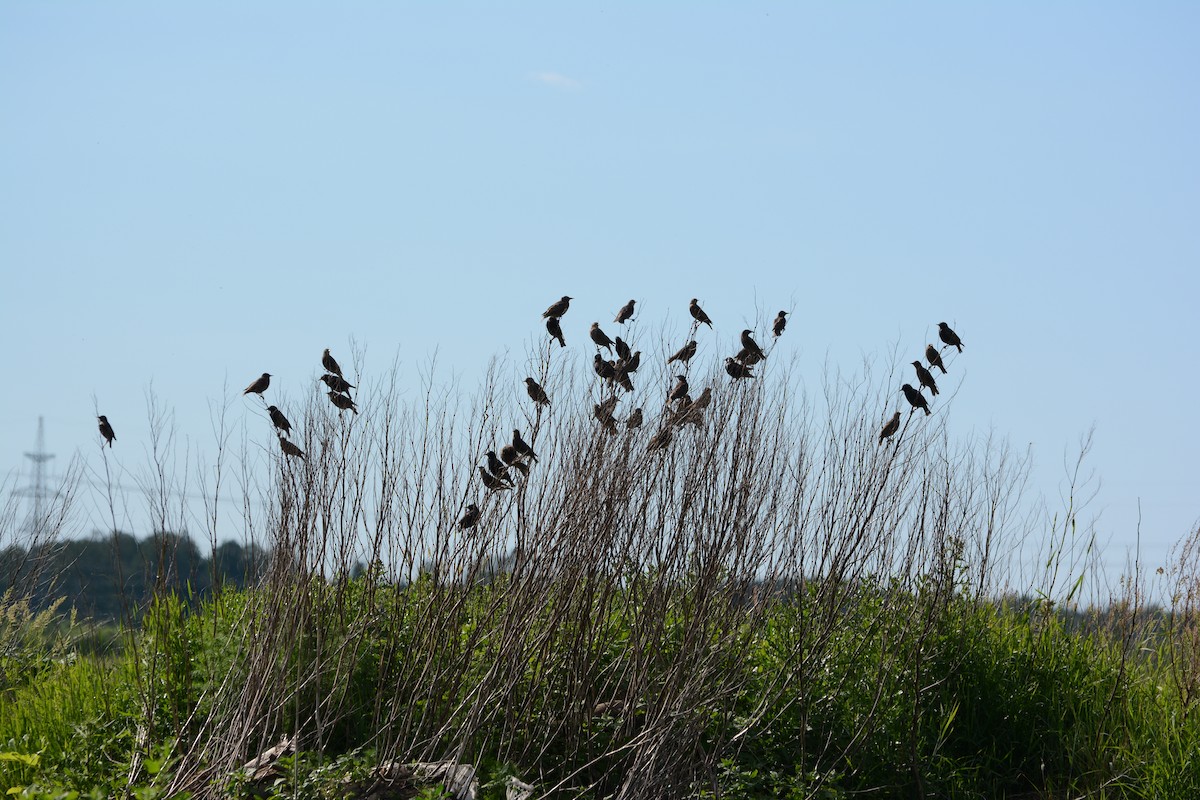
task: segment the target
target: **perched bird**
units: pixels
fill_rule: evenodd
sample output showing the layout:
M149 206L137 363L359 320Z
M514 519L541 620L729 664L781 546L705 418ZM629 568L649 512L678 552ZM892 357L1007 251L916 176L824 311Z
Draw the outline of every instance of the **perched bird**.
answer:
M647 451L652 452L665 449L670 442L672 437L672 427L666 426L657 432L648 444Z
M509 480L506 466L497 456L495 450L489 450L486 454L488 464L487 468L490 473L501 480Z
M756 361L766 360L765 353L753 338L751 329L744 329L741 334L740 339L743 349L756 357ZM747 361L746 363L753 363Z
M697 352L697 340L690 340L687 344L670 356L667 362L669 364L675 361L679 361L686 364Z
M627 361L625 367L625 371L630 374L635 373L640 365L641 355L641 351L635 351Z
M913 408L912 409L913 413L918 408L922 408L927 416L931 414L926 398L917 390L907 383L902 386L902 390L907 400Z
M924 367L920 361L918 360L912 362L916 372L921 387L927 387L931 389L931 395L936 396L939 392L937 386L930 371Z
M339 377L344 377L341 369L337 361L330 355L330 349L324 349L321 364L327 372L335 374Z
M465 511L456 524L460 530L466 530L475 526L481 517L480 510L476 504L473 503L468 505Z
M98 418L99 431L111 449L113 442L116 438L112 427L108 421L106 415L100 415Z
M565 339L561 327L559 317L551 317L547 319L546 328L552 338L558 340L560 347L565 347Z
M932 344L928 344L925 353L926 358L929 362L931 366L937 367L942 370L943 375L947 373L938 350Z
M686 377L682 375L677 375L675 383L668 396L669 401L675 401L684 398L688 393L688 383Z
M617 429L617 424L610 408L606 408L604 404L594 404L594 416L609 433L615 433Z
M497 477L488 472L483 466L479 466L478 469L483 485L488 489L492 491L503 490L512 488L512 483Z
M550 406L550 401L542 386L532 378L528 376L525 380L528 395L535 404Z
M728 374L736 380L746 378L753 378L752 367L739 361L732 357L726 357L725 362L725 369Z
M318 379L322 381L332 390L339 393L348 394L350 389L356 388L350 384L343 378L335 374L325 374Z
M963 344L958 335L944 322L938 323L939 329L939 338L947 345L953 346L957 348L958 352L962 352Z
M285 433L290 433L292 426L283 413L275 405L271 405L267 407L271 421L276 428Z
M787 322L787 311L780 310L773 323L772 329L775 337L781 336L785 329Z
M597 347L603 347L608 349L611 354L613 342L600 328L598 322L593 322L590 328L589 333L591 340L595 343Z
M696 298L691 298L689 306L689 314L699 323L705 324L712 328L712 323L709 317L699 306Z
M263 393L269 386L271 375L264 372L259 378L254 381L245 389L243 394L256 393L261 397Z
M901 413L897 410L892 417L883 427L880 433L879 439L879 443L882 444L884 440L890 438L899 430Z
M611 381L615 376L615 369L612 363L602 358L600 354L596 353L594 359L594 370L598 376L605 380Z
M762 361L766 356L760 352L744 347L734 356L735 360L747 366L752 366Z
M356 414L358 413L357 406L351 398L345 395L330 390L327 394L333 404L341 410L351 410Z
M279 440L280 446L283 453L289 456L303 458L305 457L304 451L292 442L280 435Z
M619 400L617 397L613 396L605 399L597 406L604 414L611 415L615 410L618 404Z
M635 300L632 299L620 309L613 321L619 324L623 324L633 316L634 312Z
M711 387L706 387L702 392L695 400L692 404L693 408L702 410L708 407L712 401L712 391Z
M563 296L560 300L548 307L543 314L543 318L561 318L567 311L569 307L569 301L575 298L568 296Z
M527 477L530 470L529 465L523 461L519 460L510 465L515 469L523 475L521 476Z
M626 392L634 392L634 386L628 373L628 369L623 362L618 362L615 367L613 381L621 387Z
M535 461L539 460L536 454L532 449L530 445L523 440L519 430L514 428L513 431L512 446L520 456L529 458Z
M515 447L511 444L506 444L501 449L499 453L500 458L505 465L511 466L518 462L519 456Z
M613 343L615 347L618 358L624 360L628 360L632 354L631 347L625 342L619 336L615 338Z
M643 413L642 408L639 407L630 414L626 422L627 428L632 430L641 427L643 423Z

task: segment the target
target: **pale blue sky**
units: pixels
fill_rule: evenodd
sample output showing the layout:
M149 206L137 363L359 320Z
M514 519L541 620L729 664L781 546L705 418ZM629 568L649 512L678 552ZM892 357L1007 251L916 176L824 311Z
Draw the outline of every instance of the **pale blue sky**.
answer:
M0 3L0 306L9 356L10 390L0 395L0 471L22 470L39 414L46 417L48 450L96 458L93 395L118 431L118 456L132 467L143 458L148 384L174 409L180 432L202 448L209 433L208 406L268 370L292 397L308 390L322 347L347 356L351 339L367 346L374 364L423 362L433 351L473 386L492 352L520 354L549 303L565 292L578 298L564 322L569 342L582 345L587 326L637 296L647 319L682 321L690 296L701 298L728 344L757 312L796 306L787 339L813 387L825 359L851 366L900 342L917 356L945 318L967 342L951 428L964 437L995 431L1035 450L1034 489L1055 494L1065 451L1094 423L1100 530L1118 549L1132 543L1140 498L1144 552L1154 562L1200 518L1200 428L1194 420L1200 388L1200 279L1200 6L1188 3L691 3L663 4L138 3Z

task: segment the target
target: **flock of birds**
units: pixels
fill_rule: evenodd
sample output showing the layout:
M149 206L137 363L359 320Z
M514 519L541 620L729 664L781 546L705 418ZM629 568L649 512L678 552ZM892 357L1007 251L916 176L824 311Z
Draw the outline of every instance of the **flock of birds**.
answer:
M619 336L611 338L593 321L588 334L596 349L592 367L608 393L593 409L594 417L608 434L616 434L619 428L616 412L621 396L618 389L627 394L634 391L632 377L640 367L642 354ZM674 429L690 424L700 427L713 396L710 385L693 399L686 374L678 374L667 395L661 426L647 445L647 452L663 451L671 442ZM481 482L488 493L511 489L515 486L512 470L526 478L538 458L531 445L523 439L520 429L513 428L511 441L499 449L486 451L486 465L477 466ZM901 389L914 414L918 408L931 415L923 390L929 389L931 397L940 393L930 367L948 373L940 355L948 346L963 352L962 339L944 321L937 324L943 348L927 345L925 355L929 368L918 359L910 363L915 367L919 389L906 382ZM724 359L724 369L734 382L754 378L754 367L769 356L756 341L750 328L740 333L740 351ZM325 372L318 380L326 384L330 402L341 411L359 412L350 390L357 388L346 380L340 366L327 348L320 359ZM685 373L698 348L696 336L702 325L712 330L713 322L693 297L688 310L693 321L689 341L666 360L668 365L679 363ZM290 439L292 424L274 404L265 407L274 428L283 454L303 459L306 453ZM574 298L564 295L541 314L551 340L566 348L561 322ZM552 402L544 388L532 377L525 377L526 391L539 413ZM482 515L478 505L470 502L456 524L461 531L475 527ZM264 401L272 375L265 372L244 390L243 395L256 394ZM879 443L889 440L900 430L901 411L896 411L880 430ZM623 422L629 431L644 425L644 410L639 406L628 414ZM613 322L623 326L634 317L636 301L631 299L618 312ZM106 416L99 415L99 432L110 448L117 437ZM787 312L780 310L770 326L775 340L783 334L787 325ZM608 350L608 360L601 351Z

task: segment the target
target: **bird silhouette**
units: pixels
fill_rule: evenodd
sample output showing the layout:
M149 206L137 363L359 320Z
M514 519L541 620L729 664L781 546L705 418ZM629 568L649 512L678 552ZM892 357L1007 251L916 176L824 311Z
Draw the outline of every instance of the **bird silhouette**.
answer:
M636 372L640 365L641 355L641 351L635 351L627 361L625 367L625 371L631 374Z
M496 451L490 450L486 454L488 464L487 468L490 473L501 480L509 480L506 466L497 456Z
M348 394L350 390L356 387L349 383L343 378L335 374L325 374L318 379L325 383L329 389L339 393Z
M709 317L699 306L696 298L691 298L689 305L689 313L697 322L707 325L712 329L712 323Z
M279 440L280 446L283 453L289 456L304 459L305 455L303 450L287 439L280 435Z
M751 329L744 329L741 334L740 339L743 349L754 356L757 361L766 360L766 354L753 338ZM755 363L744 360L744 363Z
M749 378L753 378L752 367L739 361L732 357L726 357L725 362L725 371L735 380Z
M611 408L606 407L606 404L594 404L594 416L609 433L615 433L617 429L617 424L612 412Z
M264 391L269 387L271 375L265 372L259 378L254 381L245 389L243 394L256 393L261 397Z
M512 445L519 455L537 461L538 457L529 444L523 440L519 429L514 428L513 431Z
M606 348L612 353L613 347L613 342L600 328L598 322L593 322L589 331L589 336L596 346Z
M627 360L631 357L632 353L630 346L618 336L613 341L618 359Z
M668 396L669 401L674 401L679 400L687 396L688 392L688 383L686 377L682 375L677 375L675 383Z
M483 484L488 490L493 491L511 489L513 484L495 476L488 472L483 466L479 466L478 469Z
M548 318L552 317L561 318L567 311L569 307L569 301L575 298L568 296L563 296L561 299L550 306L542 314L543 318Z
M535 404L550 406L550 401L548 396L541 385L536 382L532 377L527 377L525 380L528 395Z
M615 368L613 364L605 359L597 352L594 357L594 370L598 376L607 381L611 381L615 376Z
M669 426L665 426L656 433L649 443L647 449L648 452L653 452L665 449L669 444L672 438L672 428Z
M939 394L938 389L931 372L923 366L919 360L912 362L915 369L921 387L927 387L931 389L931 394L935 396Z
M733 359L746 366L752 366L762 361L766 357L760 350L756 350L746 347L742 347Z
M116 438L113 429L105 415L98 415L98 421L99 431L111 450L112 444Z
M944 375L947 373L939 352L932 344L928 344L925 353L926 358L929 362L930 366L934 366L940 369Z
M696 354L698 345L696 340L692 340L669 357L667 363L669 364L675 361L686 363Z
M906 383L901 387L905 397L912 407L913 413L917 408L921 408L927 416L931 414L926 398L909 384Z
M515 447L511 444L505 444L501 449L499 453L500 460L507 466L511 466L518 462L520 456Z
M546 328L550 335L559 342L560 347L565 347L565 341L559 319L558 317L551 317L547 319Z
M345 395L330 390L327 394L331 402L338 408L342 410L352 410L356 415L358 412L357 406L351 398Z
M781 336L786 327L787 321L786 317L788 312L780 310L772 325L773 335L777 337Z
M273 404L267 407L273 425L279 430L290 434L292 427L284 414Z
M959 336L944 322L938 323L939 329L939 338L947 345L956 347L958 352L962 352L963 344Z
M634 313L635 300L631 299L619 311L614 319L614 323L623 324L630 319L631 319Z
M473 503L468 505L457 523L459 530L467 530L475 526L481 517L480 510L476 504Z
M613 382L617 383L625 392L634 392L634 386L624 361L620 361L615 364Z
M892 417L883 427L880 433L879 440L879 444L882 444L885 439L888 439L892 436L899 430L901 413L897 410Z
M627 428L632 430L641 427L643 423L643 413L642 408L639 407L630 414L626 422Z
M330 353L330 349L326 348L323 352L321 363L326 371L335 374L339 377L344 377L341 369L338 363Z

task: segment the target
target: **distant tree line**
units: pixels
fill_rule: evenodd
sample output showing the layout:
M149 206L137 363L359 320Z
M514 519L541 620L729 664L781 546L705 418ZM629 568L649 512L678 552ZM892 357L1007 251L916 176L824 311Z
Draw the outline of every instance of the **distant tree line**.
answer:
M157 593L172 592L194 604L212 596L215 586L243 587L255 581L266 567L270 553L254 545L245 547L233 541L220 544L206 558L188 535L161 531L139 540L129 533L118 531L108 535L98 534L89 539L61 541L28 549L16 544L0 551L0 597L10 591L29 599L34 609L46 608L62 597L62 610L74 608L80 616L98 620L138 619Z

